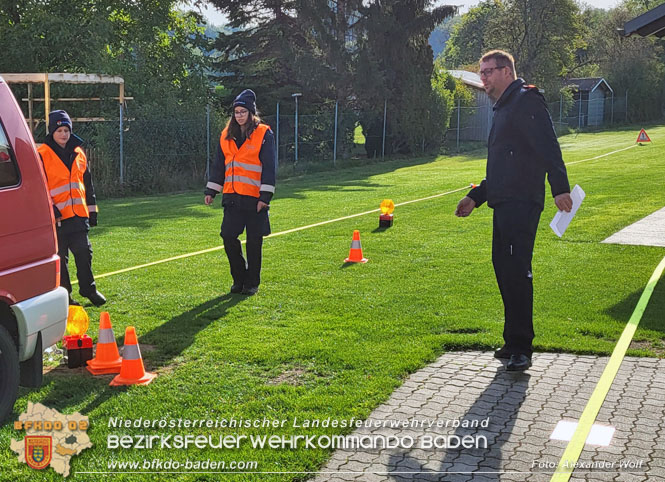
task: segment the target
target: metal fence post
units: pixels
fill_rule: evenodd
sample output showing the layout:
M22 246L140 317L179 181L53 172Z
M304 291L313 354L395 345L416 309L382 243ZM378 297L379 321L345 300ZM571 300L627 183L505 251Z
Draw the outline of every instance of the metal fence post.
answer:
M303 95L300 93L295 93L291 96L295 98L295 131L294 133L295 137L294 141L295 145L295 159L294 164L296 164L298 160L298 98Z
M561 92L560 96L560 100L559 117L559 121L560 127L562 124L562 118L563 100L563 95Z
M614 94L612 90L611 95L612 93L611 98L611 125L613 125L614 104Z
M335 117L334 134L333 155L333 166L336 166L337 147L338 121L338 101L336 101L335 106Z
M625 121L627 124L628 120L628 90L626 90L625 97Z
M119 157L120 179L120 184L124 184L124 165L123 132L123 104L119 102Z
M457 151L459 151L460 139L460 122L461 114L460 116L461 104L461 100L462 99L458 98L457 109L457 119L456 140L456 147Z
M206 106L206 128L207 150L206 176L206 181L210 176L210 103L208 102Z
M276 126L275 141L276 145L275 154L275 168L277 171L279 159L279 126L280 108L280 104L281 103L277 102L276 109Z
M384 102L384 113L383 126L382 147L382 161L384 160L385 152L386 127L386 122L387 116L386 111L387 113L387 99L385 99Z

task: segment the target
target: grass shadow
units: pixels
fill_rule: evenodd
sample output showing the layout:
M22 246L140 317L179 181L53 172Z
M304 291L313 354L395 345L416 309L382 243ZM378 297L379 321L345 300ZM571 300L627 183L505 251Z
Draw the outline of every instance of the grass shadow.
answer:
M228 310L240 302L246 300L246 296L235 294L226 294L199 305L173 318L140 337L140 343L147 343L155 346L155 350L149 352L145 358L149 360L152 366L156 368L163 368L169 364L194 342L197 334L211 323L224 318Z
M652 330L665 333L665 318L662 313L665 313L665 279L661 279L656 285L646 308L643 314L638 328ZM643 289L632 293L618 303L609 308L606 313L616 320L627 323L635 309L643 292Z

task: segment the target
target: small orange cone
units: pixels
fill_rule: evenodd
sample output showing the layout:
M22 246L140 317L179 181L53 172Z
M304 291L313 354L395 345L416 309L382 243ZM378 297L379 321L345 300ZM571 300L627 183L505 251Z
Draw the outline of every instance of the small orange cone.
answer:
M87 370L94 375L98 375L115 373L119 373L121 368L122 360L119 353L110 320L109 312L102 312L100 318L100 324L95 358L87 361Z
M361 246L359 230L354 230L353 235L349 256L345 260L346 263L350 262L354 263L357 262L365 263L369 260L363 257L362 248Z
M125 340L122 363L120 373L110 382L109 386L132 385L136 384L145 385L149 384L158 374L145 372L144 366L139 347L134 326L127 326L125 334Z

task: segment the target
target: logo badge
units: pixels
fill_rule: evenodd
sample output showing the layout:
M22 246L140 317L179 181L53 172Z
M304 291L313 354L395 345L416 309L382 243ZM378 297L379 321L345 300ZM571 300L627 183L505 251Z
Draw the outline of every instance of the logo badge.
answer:
M26 462L32 469L44 469L50 464L52 456L52 436L26 436L24 440L25 442L25 456Z

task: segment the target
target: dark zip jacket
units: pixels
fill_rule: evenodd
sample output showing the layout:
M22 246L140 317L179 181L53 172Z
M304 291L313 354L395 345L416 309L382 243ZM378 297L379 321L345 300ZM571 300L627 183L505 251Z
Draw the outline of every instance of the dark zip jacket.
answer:
M493 107L493 121L488 141L488 155L485 178L480 185L470 191L467 195L479 206L486 201L491 208L507 201L517 201L533 203L543 208L545 190L544 183L546 173L551 189L552 197L570 191L566 170L554 128L545 100L536 87L526 85L523 79L519 78L510 84Z

